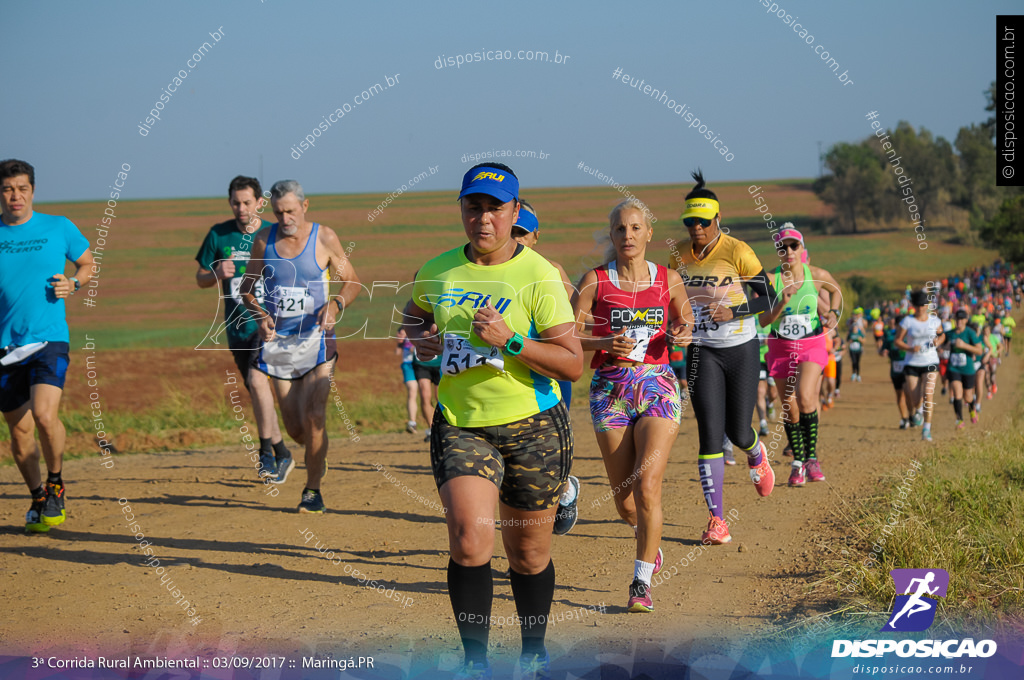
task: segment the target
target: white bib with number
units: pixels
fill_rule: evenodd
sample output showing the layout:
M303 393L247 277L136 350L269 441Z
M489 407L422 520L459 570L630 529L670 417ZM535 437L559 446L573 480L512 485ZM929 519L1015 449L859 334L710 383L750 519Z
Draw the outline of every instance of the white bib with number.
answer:
M891 373L902 373L906 364L905 360L900 361L896 361L892 363L892 368Z
M949 362L950 366L955 367L966 367L967 363L967 354L961 353L952 353L949 358Z
M861 351L862 347L861 342L857 341L852 341L849 346L850 351L854 352Z
M243 277L235 277L230 280L230 298L238 304L242 304L240 289ZM256 284L255 291L255 296L260 304L264 304L264 285L262 279L258 279Z
M712 321L712 310L710 305L702 304L691 298L691 305L693 309L695 322L693 336L697 339L724 339L731 335L744 333L746 317L739 319L733 319L727 322Z
M280 286L276 289L278 314L279 318L294 317L312 313L314 309L314 300L307 287L294 287Z
M444 375L453 376L471 368L488 365L499 371L504 371L504 358L499 348L493 347L475 347L468 340L453 334L445 334L441 369Z
M813 334L812 316L807 313L802 315L789 315L784 318L780 324L778 333L781 337L792 340L805 338Z
M626 358L633 361L642 362L645 358L648 346L658 329L656 329L644 326L627 328L624 333L625 337L632 339L636 343Z

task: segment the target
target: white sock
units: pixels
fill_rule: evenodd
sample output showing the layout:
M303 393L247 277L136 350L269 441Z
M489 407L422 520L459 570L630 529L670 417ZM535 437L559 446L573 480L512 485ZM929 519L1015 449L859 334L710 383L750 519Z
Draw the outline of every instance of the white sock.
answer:
M577 490L574 484L567 480L565 490L564 490L559 503L564 506L570 505L577 499Z
M651 580L654 568L654 563L650 563L639 560L635 560L634 575L634 579L642 581L645 585L650 585Z
M631 527L634 532L635 537L637 534L638 528L637 526L633 526Z

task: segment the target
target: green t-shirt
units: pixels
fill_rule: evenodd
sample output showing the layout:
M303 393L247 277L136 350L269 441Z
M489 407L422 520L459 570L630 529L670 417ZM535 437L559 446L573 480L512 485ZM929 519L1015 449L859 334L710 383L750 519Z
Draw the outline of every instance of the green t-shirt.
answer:
M1014 319L1009 316L1003 318L1002 324L1004 327L1004 336L1008 338L1012 336L1014 328L1015 330L1016 323Z
M476 311L489 302L501 313L506 326L526 338L538 339L542 331L575 321L560 274L548 261L531 249L524 248L507 262L492 266L478 265L468 260L462 245L429 261L419 270L413 289L413 303L432 314L441 333L455 336L486 352L490 349L470 328ZM441 379L438 389L438 401L448 422L459 427L484 427L510 423L536 414L556 405L562 397L556 381L532 370L514 356L501 352L503 371L489 364L475 365L471 358L464 361L472 366L459 371L462 354L450 351L446 337Z
M950 356L948 364L948 370L964 375L974 374L976 370L974 364L975 355L963 349L955 348L956 339L962 339L966 344L977 345L982 340L972 328L967 327L963 331L951 330L946 335L950 349Z
M201 268L212 271L218 262L225 260L235 260L235 272L233 278L221 280L221 290L225 311L225 326L229 345L237 345L257 332L257 326L250 312L242 305L239 291L242 278L246 271L246 264L250 258L252 245L257 233L270 226L269 222L262 220L260 229L252 234L245 234L239 231L236 220L232 219L212 226L195 258ZM262 300L262 285L257 285L257 297Z

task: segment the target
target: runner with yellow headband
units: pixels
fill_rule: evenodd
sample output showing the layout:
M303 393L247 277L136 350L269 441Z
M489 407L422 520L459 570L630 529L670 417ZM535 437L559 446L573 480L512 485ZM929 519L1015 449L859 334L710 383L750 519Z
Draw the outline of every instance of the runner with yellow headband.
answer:
M721 211L717 196L707 188L699 170L692 175L697 184L687 196L682 218L690 237L688 246L673 254L672 265L681 275L693 310L695 325L689 360L689 387L698 426L700 444L698 466L701 483L710 515L708 527L701 537L705 544L723 544L732 540L723 516L722 490L724 479L723 435L727 435L734 445L745 451L752 481L761 497L769 495L774 487L775 477L767 457L767 450L750 424L757 397L760 362L755 316L769 309L776 295L759 260L747 244L724 233L720 225ZM743 288L746 282L759 296L749 301Z

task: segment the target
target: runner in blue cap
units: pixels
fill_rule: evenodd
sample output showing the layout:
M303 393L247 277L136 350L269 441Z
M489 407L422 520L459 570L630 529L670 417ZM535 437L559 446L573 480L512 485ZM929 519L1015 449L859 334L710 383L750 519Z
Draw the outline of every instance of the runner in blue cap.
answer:
M431 463L449 531L448 591L465 653L465 664L457 678L491 678L487 654L493 592L491 565L494 545L494 506L499 505L504 548L509 562L511 586L522 633L521 668L525 677L549 677L550 663L544 640L555 584L555 570L550 554L553 521L572 461L573 435L556 381L580 379L584 355L574 331L572 310L557 270L541 256L512 239L511 232L520 211L518 178L503 164L481 164L466 172L459 197L462 221L469 242L426 262L417 274L412 298L405 308L405 329L423 359L442 354L442 373L430 444Z

